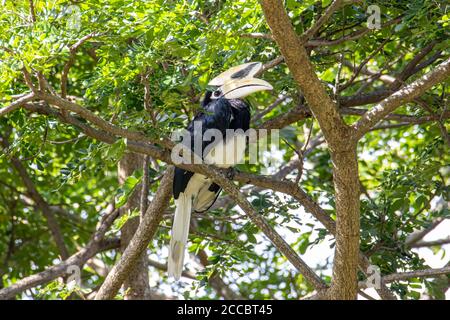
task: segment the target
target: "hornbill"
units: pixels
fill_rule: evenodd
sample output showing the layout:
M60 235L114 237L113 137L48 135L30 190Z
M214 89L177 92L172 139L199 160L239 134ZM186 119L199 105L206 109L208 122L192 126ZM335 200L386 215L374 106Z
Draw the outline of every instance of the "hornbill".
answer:
M250 106L242 99L252 93L264 90L271 90L272 86L268 82L253 77L262 68L262 64L258 62L251 62L231 68L210 81L208 85L216 88L206 91L201 106L201 110L188 125L187 130L191 143L199 133L202 135L201 144L201 158L204 163L211 164L224 168L229 168L243 160L245 152L247 138L244 133L250 126ZM185 249L189 231L191 211L202 212L207 210L213 205L221 190L220 186L213 182L210 178L200 174L176 168L174 173L173 192L176 206L169 249L168 266L168 274L178 280L182 273ZM220 139L205 139L207 129L214 129L220 133ZM233 130L234 134L230 138L229 129ZM195 154L194 146L189 146ZM201 131L197 130L200 123Z

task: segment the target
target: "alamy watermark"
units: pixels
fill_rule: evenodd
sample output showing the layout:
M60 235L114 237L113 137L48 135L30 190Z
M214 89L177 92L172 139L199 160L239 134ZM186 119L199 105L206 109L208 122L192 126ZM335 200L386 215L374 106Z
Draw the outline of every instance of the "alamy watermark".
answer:
M172 150L171 159L174 164L212 164L225 167L243 163L252 164L261 163L263 157L265 163L272 163L271 159L268 156L273 148L278 149L280 140L279 130L255 129L251 128L245 131L241 129L235 130L227 128L224 132L214 128L204 129L202 121L194 121L190 131L184 129L173 133L171 137L172 141L177 142ZM246 147L248 142L248 148Z
M367 28L372 30L373 29L381 29L381 11L380 6L372 4L374 5L369 5L366 12L369 15L367 21Z
M379 289L381 288L381 275L379 266L369 265L366 271L367 277L366 281L365 282L366 288L370 288Z
M67 29L77 31L81 30L81 10L79 6L75 5L71 5L64 9L64 15L68 15L67 21L66 25Z
M67 277L66 284L67 286L70 290L76 287L80 287L81 285L81 271L79 266L77 265L69 265L66 270L66 273L70 275Z

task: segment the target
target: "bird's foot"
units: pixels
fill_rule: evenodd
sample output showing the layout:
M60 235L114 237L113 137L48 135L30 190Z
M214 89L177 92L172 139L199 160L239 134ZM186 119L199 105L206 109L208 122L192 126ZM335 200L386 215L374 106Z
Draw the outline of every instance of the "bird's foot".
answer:
M226 172L226 176L229 180L233 180L235 175L235 169L232 167L228 167L230 168L227 168Z

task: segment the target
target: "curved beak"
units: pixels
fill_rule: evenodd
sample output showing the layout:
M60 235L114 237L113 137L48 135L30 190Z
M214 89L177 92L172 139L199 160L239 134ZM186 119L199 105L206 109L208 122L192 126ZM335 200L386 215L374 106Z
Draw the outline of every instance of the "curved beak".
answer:
M253 93L260 91L268 90L272 90L274 88L268 82L260 79L254 78L245 78L243 79L239 79L230 81L221 86L221 90L223 95L226 99L236 99L243 98Z
M258 62L252 62L233 67L222 73L213 79L208 83L209 85L219 87L222 92L222 96L227 99L236 99L243 98L255 92L266 90L272 90L273 88L269 83L263 80L255 78L253 77L262 69L262 63Z

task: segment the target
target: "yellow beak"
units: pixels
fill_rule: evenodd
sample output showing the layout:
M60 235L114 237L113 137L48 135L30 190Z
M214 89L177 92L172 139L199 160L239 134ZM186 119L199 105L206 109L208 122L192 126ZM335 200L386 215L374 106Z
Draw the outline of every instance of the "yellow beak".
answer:
M221 86L221 90L223 95L226 99L236 99L243 98L253 93L260 91L268 90L272 90L273 88L269 83L263 80L255 78L245 78L243 79L232 80L228 82Z

